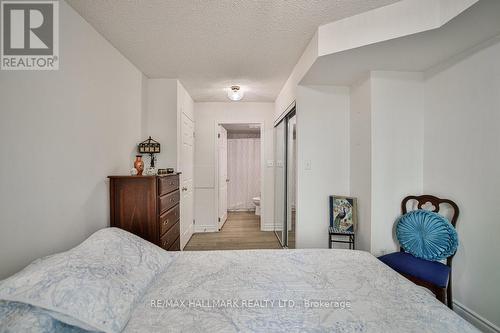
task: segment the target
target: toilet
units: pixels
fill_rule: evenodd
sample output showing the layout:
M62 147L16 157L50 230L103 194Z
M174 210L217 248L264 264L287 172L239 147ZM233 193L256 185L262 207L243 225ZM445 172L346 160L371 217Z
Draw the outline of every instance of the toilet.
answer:
M256 207L255 208L255 215L261 216L260 215L260 196L252 198L253 202L254 203Z

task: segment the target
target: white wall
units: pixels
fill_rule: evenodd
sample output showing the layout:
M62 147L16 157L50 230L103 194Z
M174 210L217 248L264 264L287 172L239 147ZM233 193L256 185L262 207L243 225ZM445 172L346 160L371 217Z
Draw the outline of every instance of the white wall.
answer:
M189 94L180 82L176 79L160 79L148 79L143 89L147 90L146 111L143 117L145 123L142 127L143 136L145 139L150 136L161 143L161 153L156 155L157 162L156 166L160 168L173 168L180 171L181 161L181 148L182 136L181 129L182 113L186 114L194 122L194 102ZM145 155L146 164L149 165L149 157Z
M148 130L148 121L147 117L148 113L148 84L149 80L147 76L143 74L142 73L141 95L142 99L141 108L142 112L141 117L141 138L145 138L147 134Z
M423 144L424 86L422 73L406 72L392 72L372 71L368 77L351 88L350 131L350 185L351 195L358 198L358 217L357 242L358 248L379 255L397 250L398 245L394 233L394 224L401 211L400 205L403 198L410 194L421 194L423 183Z
M326 248L328 244L327 240L329 220L329 210L328 206L329 194L348 195L349 191L349 89L345 87L317 86L299 86L297 94L297 201L296 248ZM306 169L306 164L310 164L310 170Z
M161 153L156 155L157 160L156 167L161 168L173 168L177 170L178 154L178 134L177 130L178 124L177 104L178 92L178 81L175 79L149 79L147 85L147 113L146 117L147 123L145 127L144 140L149 136L161 143ZM149 166L149 156L144 156L145 162L145 166Z
M136 145L141 137L141 96L143 77L141 73L62 0L60 6L60 69L56 71L0 71L0 154L3 158L0 174L0 279L12 274L36 258L70 248L82 241L93 232L109 225L109 200L107 176L113 174L125 174L131 168Z
M195 135L195 232L217 231L217 214L215 207L217 195L216 190L216 157L215 153L216 145L216 123L264 123L264 131L261 136L265 146L263 151L264 157L262 163L266 164L261 181L264 186L264 190L261 194L261 226L266 230L273 230L274 210L274 176L273 167L267 167L267 161L273 160L274 151L273 140L273 127L274 103L220 102L209 102L205 103L194 103L196 122Z
M500 61L500 42L466 58L427 79L425 86L425 125L424 192L450 198L456 202L461 210L457 225L460 245L453 264L454 299L497 326L497 332L500 325L500 289L498 285L500 278L499 262L500 244L498 240L500 233L500 196L498 192L500 187Z
M316 60L318 55L318 34L316 33L311 40L297 63L294 67L290 75L285 83L276 99L275 103L274 118L275 120L282 116L289 106L296 100L298 84Z
M358 214L356 249L371 251L371 158L371 82L370 78L366 78L351 88L350 103L350 166L350 192L352 196L357 198Z
M401 213L401 200L409 194L422 194L423 160L423 121L424 95L423 78L421 73L401 72L371 72L371 113L372 123L371 128L372 136L371 157L372 198L371 207L371 252L376 255L396 251L398 247L393 230L394 222Z

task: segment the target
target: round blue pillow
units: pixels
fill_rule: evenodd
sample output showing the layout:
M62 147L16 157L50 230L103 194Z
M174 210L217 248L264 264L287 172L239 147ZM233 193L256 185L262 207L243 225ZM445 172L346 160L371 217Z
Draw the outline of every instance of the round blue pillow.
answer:
M452 255L456 252L458 245L458 238L456 230L446 218L434 212L423 210L414 210L400 217L397 223L396 234L402 248L407 252L418 258L434 261L438 261L446 258Z

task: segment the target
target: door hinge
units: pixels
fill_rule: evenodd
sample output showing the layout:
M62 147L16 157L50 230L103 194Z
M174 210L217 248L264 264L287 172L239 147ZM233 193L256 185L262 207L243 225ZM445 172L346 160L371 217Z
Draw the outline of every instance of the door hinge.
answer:
M193 224L195 224L195 219L193 219Z
M218 219L218 222L222 221L221 220L220 216Z
M218 135L218 138L220 138L220 132Z

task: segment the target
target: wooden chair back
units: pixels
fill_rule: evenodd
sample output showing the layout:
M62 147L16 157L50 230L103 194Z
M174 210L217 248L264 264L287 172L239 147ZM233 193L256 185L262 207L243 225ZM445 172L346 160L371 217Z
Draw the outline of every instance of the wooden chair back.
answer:
M436 213L440 213L441 205L449 205L453 210L451 217L450 223L455 227L459 214L459 209L457 204L451 200L439 198L431 195L422 195L420 196L408 196L403 199L401 204L402 214L406 214L408 211L408 202L412 200L417 202L417 209L423 209L422 207L428 203L432 204L434 208L429 210ZM451 267L452 259L454 254L447 258L447 265ZM404 251L401 247L399 251Z

